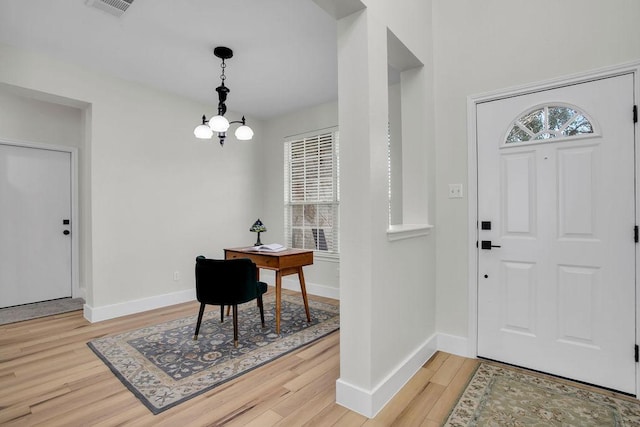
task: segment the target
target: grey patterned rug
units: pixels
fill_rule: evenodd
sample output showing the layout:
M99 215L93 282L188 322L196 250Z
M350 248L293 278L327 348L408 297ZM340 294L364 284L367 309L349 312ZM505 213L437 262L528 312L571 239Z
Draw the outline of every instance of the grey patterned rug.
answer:
M530 374L517 369L482 362L454 408L445 426L456 427L467 426L534 426L538 427L559 426L577 426L581 427L598 426L640 426L640 402L605 390L598 392L591 388L573 386L566 381L558 380L545 375Z
M264 296L265 328L261 327L259 311L254 301L238 306L239 345L236 349L233 344L233 318L225 316L225 322L220 324L220 310L218 306L207 306L197 342L193 340L197 313L192 316L91 341L87 344L109 367L130 391L155 414L170 408L331 333L339 328L339 306L309 300L312 323L307 323L301 296L282 295L281 336L275 335L274 299L272 291Z
M60 299L34 303L0 309L0 325L6 324L48 316L79 310L82 310L84 302L83 298L64 298Z

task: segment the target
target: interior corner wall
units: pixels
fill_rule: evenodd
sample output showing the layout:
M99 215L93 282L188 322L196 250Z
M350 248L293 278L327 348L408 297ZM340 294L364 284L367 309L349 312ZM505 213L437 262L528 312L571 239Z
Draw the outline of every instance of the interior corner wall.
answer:
M342 18L338 23L339 111L341 139L341 255L340 284L341 319L341 369L336 391L338 403L369 416L374 416L432 354L435 329L435 240L432 235L390 242L387 235L388 215L387 122L389 118L386 45L388 27L428 69L420 81L421 101L413 106L424 124L409 138L402 137L403 153L407 144L417 144L411 147L424 160L423 167L432 170L433 134L433 110L428 106L434 97L431 86L432 68L430 28L431 12L430 2L416 0L396 2L367 1L367 9ZM431 184L423 182L422 197L432 197L432 193L423 190ZM418 27L410 25L419 21Z
M438 242L437 261L437 328L440 333L467 338L469 273L468 244L469 223L467 199L449 199L447 195L448 183L469 183L467 157L467 100L469 96L552 79L640 59L640 38L637 31L640 18L640 2L627 0L602 1L596 0L542 0L534 2L523 0L496 0L479 2L474 0L435 0L433 4L436 111L436 238Z
M85 126L86 159L79 169L88 171L80 198L88 202L90 215L81 228L90 247L84 248L88 305L101 319L177 302L194 297L193 265L196 256L222 257L224 247L237 246L251 238L248 228L262 210L262 194L257 190L262 174L261 122L248 118L256 134L255 140L243 142L228 138L223 149L215 139L205 142L194 138L193 129L203 114L215 110L215 105L205 105L155 89L102 74L34 52L0 44L0 83L78 101L86 105Z
M292 112L265 122L262 141L264 154L262 160L264 167L264 176L261 182L260 190L263 195L264 201L263 209L259 215L262 221L267 227L267 232L262 235L262 241L268 243L279 243L284 244L284 143L287 138L316 131L326 130L338 126L338 102L330 102ZM313 265L305 267L304 271L307 293L338 299L339 295L339 275L340 263L339 259L332 259L316 255ZM283 280L283 286L295 290L299 290L299 284L296 279L289 280L286 276ZM274 274L269 271L265 271L260 274L270 283L274 283Z

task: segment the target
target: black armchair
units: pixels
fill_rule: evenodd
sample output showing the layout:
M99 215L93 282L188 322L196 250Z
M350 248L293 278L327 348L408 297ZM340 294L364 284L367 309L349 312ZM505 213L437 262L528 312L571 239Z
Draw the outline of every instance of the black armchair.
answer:
M267 291L267 284L257 280L257 272L256 265L249 259L238 259L224 260L208 259L200 255L196 259L195 274L197 300L201 303L194 337L194 341L197 339L206 304L221 305L221 322L224 322L224 305L233 307L234 346L238 347L238 336L237 305L256 299L260 311L262 327L265 327L262 295Z

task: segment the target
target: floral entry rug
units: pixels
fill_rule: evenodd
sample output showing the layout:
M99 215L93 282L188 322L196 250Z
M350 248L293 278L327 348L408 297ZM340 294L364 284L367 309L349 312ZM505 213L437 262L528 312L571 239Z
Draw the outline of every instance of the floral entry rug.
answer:
M597 391L592 387L574 386L567 382L545 375L526 372L520 369L482 362L453 409L445 425L451 427L468 426L578 426L582 427L597 426L640 426L640 402L607 390Z
M229 316L220 324L220 306L207 306L197 341L193 340L197 318L197 312L192 316L93 340L87 344L135 396L153 413L157 414L295 350L331 333L339 328L339 307L335 305L309 300L312 321L307 323L301 295L282 295L281 318L281 332L279 336L275 333L275 300L272 292L264 296L265 328L261 327L259 311L255 301L238 306L239 347L235 348L233 342L233 318Z

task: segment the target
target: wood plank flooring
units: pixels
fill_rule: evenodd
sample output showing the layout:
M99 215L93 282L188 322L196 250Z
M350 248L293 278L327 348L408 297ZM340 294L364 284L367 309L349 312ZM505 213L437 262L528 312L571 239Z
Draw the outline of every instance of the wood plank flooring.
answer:
M439 426L447 416L479 361L437 352L374 419L368 419L335 403L335 383L339 376L339 330L327 337L155 416L123 385L85 344L92 339L195 314L199 304L192 302L93 324L84 319L80 311L0 326L0 426L113 426L117 425L140 426L363 426L368 427L391 426ZM310 297L320 301L338 303L324 298Z

